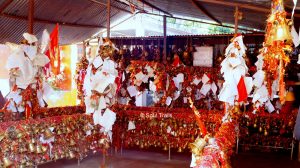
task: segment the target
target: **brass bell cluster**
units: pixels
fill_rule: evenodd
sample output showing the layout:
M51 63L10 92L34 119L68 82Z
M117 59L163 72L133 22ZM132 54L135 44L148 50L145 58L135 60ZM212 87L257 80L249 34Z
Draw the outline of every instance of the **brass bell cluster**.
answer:
M170 147L178 152L182 152L188 149L188 143L191 139L193 142L200 132L198 126L193 122L188 122L183 119L180 120L171 118L155 119L157 118L147 119L143 119L139 118L134 121L137 129L127 131L124 140L125 147L137 147L141 149L154 148L159 148L163 150L169 150L168 144L171 143ZM205 123L210 125L207 127L212 130L215 126L215 123ZM124 120L128 121L131 120L125 117ZM166 136L168 138L162 138Z

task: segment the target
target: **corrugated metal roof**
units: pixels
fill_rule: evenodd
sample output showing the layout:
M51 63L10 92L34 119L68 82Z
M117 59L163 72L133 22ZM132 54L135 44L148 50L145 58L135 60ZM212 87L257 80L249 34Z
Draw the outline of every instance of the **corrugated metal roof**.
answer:
M190 35L171 35L167 37L183 37L181 38L194 37L223 37L234 36L234 34L224 33L222 34L206 34ZM113 37L110 39L139 39L146 38L144 39L151 38L163 38L163 36L155 36L139 37L125 37L122 36L118 37ZM245 36L264 36L264 33L252 33L250 34L242 34Z
M86 0L35 0L34 17L39 19L52 21L55 22L68 23L86 25L90 25L99 26L99 28L95 28L75 27L60 25L60 44L68 44L85 40L86 39L101 30L101 28L106 27L106 6L102 5ZM0 44L8 41L17 43L22 40L22 34L28 30L27 21L25 20L0 16ZM16 16L27 17L28 13L28 0L18 0L12 2L3 12L7 14ZM55 25L46 23L34 22L34 32L37 36L41 35L43 30L46 29L51 32ZM112 7L111 10L111 22L116 20L125 14L124 12ZM125 5L112 1L112 5L125 9L129 8ZM0 5L5 1L1 0ZM105 0L101 2L106 3Z
M44 20L48 20L54 22L68 23L84 25L91 25L88 27L72 27L64 25L60 25L60 44L67 44L81 41L100 31L101 27L106 27L106 7L107 6L92 2L92 0L35 0L34 17ZM28 0L16 0L9 4L3 12L10 15L23 17L23 19L10 18L0 15L0 43L3 43L7 41L14 42L19 42L22 38L22 34L27 31L27 23L26 19L28 14ZM159 8L177 16L194 17L192 18L211 20L209 18L194 5L193 5L192 0L145 0L148 2ZM206 10L223 23L234 23L233 12L234 14L234 7L219 5L203 2L201 0L197 0L197 3L201 4ZM243 18L238 25L260 29L264 29L268 13L258 12L242 8L240 9L243 13ZM111 23L128 13L118 9L125 9L130 11L128 6L116 0L111 0L111 4L116 7L111 7ZM270 0L228 0L225 2L230 2L247 3L268 9L270 8ZM40 35L46 27L50 33L55 25L47 23L35 22L34 27L34 33ZM137 4L142 8L150 12L158 13L157 10L153 9L147 5L143 4L141 0L131 0L130 2ZM293 4L292 0L285 1L288 11L290 11ZM106 4L107 0L96 0L102 4ZM295 17L295 23L299 23L300 19ZM0 5L4 4L6 0L0 0ZM93 26L99 26L99 28L91 27ZM299 10L295 12L299 14ZM297 4L300 5L300 0Z

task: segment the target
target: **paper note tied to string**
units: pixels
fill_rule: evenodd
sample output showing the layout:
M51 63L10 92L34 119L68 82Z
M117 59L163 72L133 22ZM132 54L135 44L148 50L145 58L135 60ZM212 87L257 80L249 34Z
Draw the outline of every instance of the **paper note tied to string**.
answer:
M201 81L202 80L197 77L194 77L193 84L198 85Z
M200 93L204 95L208 95L206 94L210 91L211 87L211 84L207 83L208 84L204 84L200 90Z
M202 83L205 84L210 80L208 76L205 74L204 74L201 80L202 80Z
M136 96L138 94L138 90L137 90L136 86L132 86L132 85L128 87L127 86L127 90L129 93L130 97Z
M166 100L166 105L169 106L171 104L172 100L172 98L168 96Z
M136 129L135 123L133 121L129 121L128 124L128 130L132 130Z

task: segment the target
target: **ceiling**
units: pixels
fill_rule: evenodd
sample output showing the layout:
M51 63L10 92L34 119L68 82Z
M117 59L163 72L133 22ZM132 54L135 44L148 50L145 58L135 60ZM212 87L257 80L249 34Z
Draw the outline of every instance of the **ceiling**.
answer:
M147 13L165 14L170 16L194 18L214 21L217 24L234 24L234 16L235 6L239 6L239 10L243 13L243 19L239 22L239 26L249 27L264 30L265 26L265 22L269 13L271 4L271 0L182 0L111 0L111 24L126 15L131 16L130 8L128 2L136 5L136 8ZM50 33L57 22L60 24L60 44L68 44L83 41L106 27L106 0L34 0L34 33L39 37L46 28ZM17 43L22 40L22 34L28 30L28 0L0 0L0 44L8 41ZM300 2L299 0L295 14L294 20L296 25L299 25L300 19ZM293 5L292 0L285 0L286 11L291 12Z

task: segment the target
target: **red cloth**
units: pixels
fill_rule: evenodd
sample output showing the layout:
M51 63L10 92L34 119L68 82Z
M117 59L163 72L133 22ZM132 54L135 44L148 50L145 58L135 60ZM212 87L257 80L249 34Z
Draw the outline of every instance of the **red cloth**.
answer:
M60 58L59 41L59 29L58 24L57 24L52 32L51 32L50 36L50 40L49 49L46 53L50 60L50 64L52 71L55 75L58 75L60 72ZM48 64L46 69L50 68ZM54 63L57 62L57 64Z
M180 61L180 60L179 56L176 56L174 57L173 66L177 67L178 65L179 67Z
M242 75L237 86L238 92L238 102L241 102L246 100L248 96L247 90L246 87L244 80L244 78Z
M117 77L115 78L115 82L117 85L116 93L118 93L120 91L122 83L122 79L123 73L121 72L119 72Z

